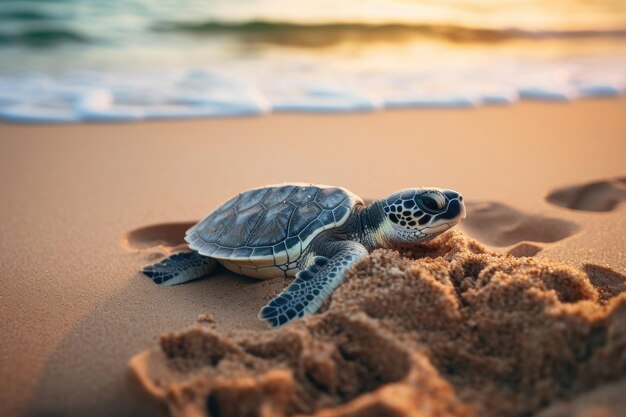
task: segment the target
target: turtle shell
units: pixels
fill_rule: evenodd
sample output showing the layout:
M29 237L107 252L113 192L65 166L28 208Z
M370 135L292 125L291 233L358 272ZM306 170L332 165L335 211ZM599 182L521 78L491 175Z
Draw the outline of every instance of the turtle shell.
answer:
M345 223L355 205L363 203L361 199L344 188L318 185L300 184L285 184L254 189L240 194L219 207L186 232L185 238L191 249L198 251L202 255L220 260L228 268L245 275L261 277L276 277L282 271L287 275L294 275L286 272L294 270L296 261L310 242L322 231L338 227ZM265 271L260 270L266 267L274 267Z

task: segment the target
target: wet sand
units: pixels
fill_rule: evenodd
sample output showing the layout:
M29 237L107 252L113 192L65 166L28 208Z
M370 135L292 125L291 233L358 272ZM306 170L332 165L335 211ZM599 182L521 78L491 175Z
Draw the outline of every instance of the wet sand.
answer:
M156 336L188 327L202 314L213 314L216 332L266 329L256 318L259 309L285 282L258 282L219 270L213 277L171 288L158 287L137 272L142 265L177 249L185 227L240 190L271 183L301 181L341 185L366 198L380 197L409 186L430 185L459 189L469 202L468 217L460 230L492 250L563 262L582 271L601 304L623 290L626 251L623 194L624 158L626 151L626 99L568 104L522 103L513 107L466 110L404 111L362 115L322 116L281 115L260 118L108 125L45 126L0 125L0 150L3 199L0 203L2 284L0 318L4 343L0 344L0 415L166 415L167 409L145 393L127 367L134 354L156 346ZM446 398L460 398L459 413L471 406L451 381L428 378ZM420 356L418 376L441 374L436 364Z

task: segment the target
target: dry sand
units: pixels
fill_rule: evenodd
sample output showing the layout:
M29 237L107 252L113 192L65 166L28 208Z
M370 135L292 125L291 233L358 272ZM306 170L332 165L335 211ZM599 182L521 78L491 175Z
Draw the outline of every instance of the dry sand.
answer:
M265 329L255 316L265 301L285 283L280 281L257 282L219 270L213 277L172 288L158 287L137 272L141 266L177 248L187 225L235 193L259 185L288 181L306 181L342 185L364 197L380 197L402 188L420 185L442 186L460 190L471 204L462 231L493 250L565 262L586 272L582 280L596 292L582 301L596 305L596 317L610 317L606 301L623 291L626 268L626 207L621 178L626 174L626 99L607 101L583 101L566 105L522 103L512 107L468 110L404 111L364 115L320 116L274 116L247 119L105 125L55 126L0 126L0 187L0 262L2 269L0 299L0 415L165 415L166 409L146 395L128 371L127 363L134 354L155 345L155 336L187 327L202 313L213 314L215 332ZM375 395L442 398L433 407L450 404L455 414L470 413L477 404L467 401L462 386L442 372L438 362L424 353L410 358L412 373L376 377L379 382L355 391L347 408L372 400L356 394L409 376L424 387L423 391L403 391L403 385L386 385ZM583 410L612 397L600 388L600 394L573 400L564 395L548 396L537 410L557 398L573 403L557 405L564 409L544 410L545 415L565 415L567 409ZM612 375L570 393L584 392L620 376ZM402 357L409 341L396 340ZM270 378L286 378L280 372Z

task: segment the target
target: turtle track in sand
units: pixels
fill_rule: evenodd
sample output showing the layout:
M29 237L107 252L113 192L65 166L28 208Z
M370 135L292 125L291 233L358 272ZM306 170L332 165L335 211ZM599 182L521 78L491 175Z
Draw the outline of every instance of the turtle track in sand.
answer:
M157 346L134 356L129 365L147 392L167 404L173 416L288 416L308 413L319 417L410 416L529 416L559 401L567 401L610 383L626 384L626 293L618 291L621 274L592 265L584 272L565 264L537 258L520 258L490 252L458 232L450 232L412 251L376 250L352 269L320 314L307 317L278 330L219 332L210 324L199 323L181 331L162 335Z
M195 222L175 222L171 223L164 223L151 225L138 228L131 231L124 236L124 241L128 247L141 250L159 246L163 246L172 248L181 245L186 245L184 238L185 232L195 224Z
M613 210L620 204L626 201L626 176L618 178L596 181L557 189L551 192L546 196L546 200L554 205L575 210L594 211L604 212Z

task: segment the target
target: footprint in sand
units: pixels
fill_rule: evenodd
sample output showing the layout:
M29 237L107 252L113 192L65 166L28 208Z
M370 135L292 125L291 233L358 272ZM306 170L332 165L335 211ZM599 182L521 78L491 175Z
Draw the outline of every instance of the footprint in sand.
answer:
M524 213L505 204L494 202L486 202L482 203L465 203L468 212L467 219L461 223L462 227L468 234L482 242L492 246L504 247L517 245L510 249L509 253L515 256L533 256L542 250L542 246L536 243L550 243L558 241L573 235L579 228L576 224L565 220L538 215Z
M166 223L147 226L136 229L126 234L124 241L129 248L138 250L142 250L161 247L165 247L169 249L173 249L179 246L187 246L184 238L186 230L193 226L196 222L181 222L179 223Z
M585 184L561 188L551 192L546 196L546 200L555 205L576 210L597 211L610 211L614 209L621 203L626 201L626 177L612 179L592 182Z

